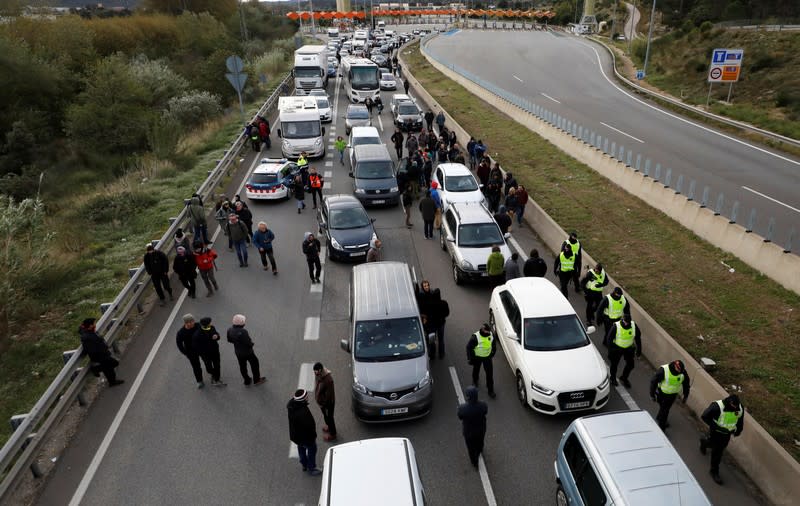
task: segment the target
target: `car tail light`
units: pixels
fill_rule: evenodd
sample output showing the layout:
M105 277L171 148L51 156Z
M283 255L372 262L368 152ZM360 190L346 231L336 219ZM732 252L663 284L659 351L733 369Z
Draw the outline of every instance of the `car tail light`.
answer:
M245 186L246 189L248 190L252 190L253 188L252 184L248 183Z

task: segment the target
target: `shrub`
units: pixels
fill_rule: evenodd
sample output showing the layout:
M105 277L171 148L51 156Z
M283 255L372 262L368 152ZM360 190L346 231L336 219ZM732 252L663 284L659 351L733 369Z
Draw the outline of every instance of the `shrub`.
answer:
M89 220L97 224L123 223L130 219L135 215L140 212L142 208L154 205L157 201L156 197L141 191L135 191L130 190L114 193L109 193L98 195L82 206L82 210L81 214Z
M713 28L713 23L710 21L704 21L700 24L699 29L701 33L706 34L710 32Z
M173 71L164 60L149 60L145 55L139 55L130 62L130 71L133 78L138 84L144 88L150 97L151 105L158 108L166 107L168 101L174 97L184 94L189 88L188 82L185 78Z
M222 110L218 96L205 91L192 91L181 96L170 99L164 117L173 121L178 125L187 128L193 128L220 114Z

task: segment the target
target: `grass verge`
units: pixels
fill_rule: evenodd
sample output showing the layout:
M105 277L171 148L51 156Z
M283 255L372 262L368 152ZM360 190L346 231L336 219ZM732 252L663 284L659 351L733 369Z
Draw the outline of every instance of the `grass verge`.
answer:
M534 199L566 230L578 230L584 246L684 348L696 357L713 357L719 365L713 376L724 386L738 385L742 388L743 401L751 413L796 459L800 458L800 448L793 441L800 439L800 376L796 373L800 355L797 338L800 333L800 297L753 270L732 255L715 248L641 200L631 195L497 110L433 68L414 45L405 51L406 67L460 125L469 125L470 134L486 142L490 153L528 189ZM726 264L734 268L736 273L730 273ZM647 347L647 336L643 336L643 346Z

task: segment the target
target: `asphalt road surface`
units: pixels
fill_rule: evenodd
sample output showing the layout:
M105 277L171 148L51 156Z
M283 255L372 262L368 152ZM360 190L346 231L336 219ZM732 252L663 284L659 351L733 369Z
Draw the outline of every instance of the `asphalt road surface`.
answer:
M322 285L311 285L300 249L304 231L316 231L315 215L307 198L308 208L298 216L294 202L249 203L256 221L265 220L276 234L275 253L280 275L262 270L256 253L250 249L250 268L239 268L234 253L227 250L223 236L217 241L220 291L209 299L201 287L195 300L182 295L164 309L156 307L124 357L118 374L127 381L124 386L103 391L60 460L39 501L46 505L175 504L230 504L311 505L317 502L321 478L304 475L288 439L286 403L297 386L312 386L311 364L321 360L332 372L336 382L336 416L340 442L387 436L408 436L415 448L430 505L551 504L555 501L553 462L560 435L575 416L549 417L522 407L516 399L515 380L501 352L495 358L496 400L490 400L484 476L470 466L456 416L457 395L454 376L463 388L471 381L464 347L469 335L488 317L488 287L477 285L456 286L450 275L449 261L437 242L423 239L421 219L415 211L413 229L405 228L401 208L370 210L382 239L384 260L402 260L440 289L452 308L446 329L447 357L432 363L435 395L433 411L422 420L370 426L356 421L350 410L350 373L347 354L338 347L348 328L347 294L351 265L324 262ZM176 350L174 336L188 311L198 318L209 315L224 334L234 313L244 313L267 384L243 387L231 344L221 340L222 375L228 387L197 390L188 361ZM698 427L676 403L668 435L716 504L759 505L746 478L726 462L721 472L728 482L723 488L710 481L707 459L698 453ZM351 180L332 152L334 135L344 135L343 114L347 101L339 90L334 124L326 126L331 138L327 157L311 164L327 174L325 193L351 193ZM623 389L613 392L606 412L637 406L655 412L646 392L652 368L638 361L629 397ZM513 230L514 243L525 253L535 246L545 251L529 228ZM391 129L388 106L381 118L374 118L388 144ZM569 294L580 314L584 312L582 297ZM244 167L252 169L258 158L247 152ZM320 430L318 464L330 444L322 442ZM278 144L273 138L273 150L257 155L279 157ZM318 407L311 406L319 428L323 422ZM391 92L384 92L384 103L389 103ZM231 186L239 187L241 176Z
M655 173L656 164L660 164L662 181L668 168L672 169L671 187L675 188L679 174L684 176L682 192L688 194L691 180L697 181L694 199L700 203L705 186L710 187L708 207L715 210L719 193L725 197L721 215L731 218L734 201L741 202L736 221L744 225L749 223L751 209L757 209L754 231L767 238L770 216L775 218L773 242L786 247L790 232L800 220L800 159L780 153L693 122L632 95L614 82L610 57L605 50L585 39L557 32L514 32L469 30L437 37L428 44L429 51L444 61L454 64L503 89L547 109L591 130L615 143L617 153L621 146L642 155L641 170L647 158L652 159L650 175Z
M636 8L635 4L624 2L627 13L627 17L624 26L624 34L630 41L638 37L638 33L635 30L640 20L641 16L640 10Z

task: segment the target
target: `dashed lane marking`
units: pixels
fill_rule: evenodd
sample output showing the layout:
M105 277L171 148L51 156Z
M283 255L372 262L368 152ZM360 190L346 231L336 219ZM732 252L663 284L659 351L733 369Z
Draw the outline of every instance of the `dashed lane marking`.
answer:
M311 340L315 341L319 339L320 323L320 317L307 317L305 321L304 336L304 340Z
M550 100L556 103L560 104L562 103L558 100L542 92L541 95Z
M324 171L323 176L326 179L330 178L333 176L333 172L331 171ZM332 166L333 162L325 162L326 164L326 166Z
M600 122L601 124L614 131L632 139L640 143L644 143L646 142L642 140L629 134L610 125L604 122Z

